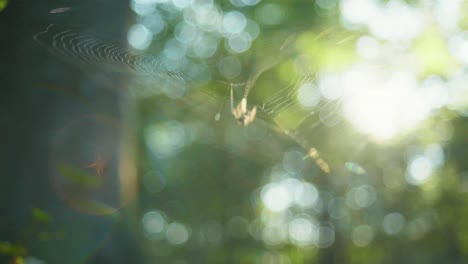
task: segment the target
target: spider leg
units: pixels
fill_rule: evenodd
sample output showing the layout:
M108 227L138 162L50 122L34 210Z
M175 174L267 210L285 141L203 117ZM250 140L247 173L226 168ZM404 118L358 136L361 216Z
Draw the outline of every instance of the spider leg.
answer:
M230 85L230 95L231 99L230 97L231 105L231 112L234 112L234 108L233 95L233 91L232 82Z

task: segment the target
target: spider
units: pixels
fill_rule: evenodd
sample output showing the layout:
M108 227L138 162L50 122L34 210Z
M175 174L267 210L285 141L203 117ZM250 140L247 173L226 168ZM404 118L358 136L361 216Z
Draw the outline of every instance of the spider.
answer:
M106 161L103 160L100 155L98 155L96 161L87 165L86 168L90 168L95 169L96 174L97 176L101 176L103 175Z
M234 117L235 117L239 124L246 126L254 121L256 115L256 111L257 109L255 105L252 109L247 110L247 100L244 96L234 109L233 89L231 84L231 111Z

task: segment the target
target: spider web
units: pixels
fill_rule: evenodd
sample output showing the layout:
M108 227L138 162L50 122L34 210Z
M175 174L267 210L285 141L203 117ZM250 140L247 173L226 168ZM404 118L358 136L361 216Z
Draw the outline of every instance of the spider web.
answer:
M126 74L141 76L144 80L148 81L150 86L161 85L161 81L166 82L175 82L175 86L187 83L198 84L180 69L180 65L171 65L163 63L159 57L131 52L127 49L105 41L88 32L82 32L51 24L47 29L34 36L35 41L48 49L51 53L72 63L77 64L86 69L90 67ZM270 94L262 100L254 99L248 101L251 107L255 104L260 111L254 123L259 123L293 139L303 148L307 150L315 146L313 140L320 129L337 125L342 121L341 115L337 114L341 108L338 102L322 99L315 105L311 107L303 107L297 100L299 90L305 85L313 84L316 78L312 75L296 77L287 85L278 89L273 88L269 89ZM206 88L199 89L202 93L200 104L204 104L207 97L220 107L213 114L214 120L218 121L223 113L223 106L229 105L229 88L233 86L238 96L240 90L245 98L247 98L255 83L263 74L279 62L276 61L270 65L265 66L252 73L248 81L240 84L216 81L222 87L211 85ZM319 90L315 85L313 93L308 95L320 98ZM290 119L294 119L293 124L284 124ZM235 104L239 104L240 98L236 95Z
M171 65L163 63L161 59L155 56L139 54L100 39L90 33L65 28L61 26L52 24L47 27L47 29L34 35L34 40L46 48L55 55L86 68L90 66L126 74L135 74L145 76L159 77L186 80L190 79L178 69L178 65Z
M268 129L281 137L273 136L272 138L270 134L265 134L266 140L257 138L253 140L241 134L234 135L238 138L233 143L229 144L230 152L236 156L245 156L246 152L252 157L257 157L262 151L262 155L274 157L274 154L268 153L268 149L257 144L272 144L271 140L293 140L305 151L304 155L314 161L320 169L326 173L330 173L330 168L327 162L320 155L312 156L307 153L313 150L316 152L328 141L323 138L329 138L329 130L333 129L335 135L340 136L345 132L344 126L336 130L335 127L346 125L343 121L340 102L329 100L322 98L313 106L307 107L302 106L298 100L299 90L305 86L313 86L313 92L309 96L316 97L320 97L320 90L314 84L315 80L315 76L299 76L294 78L287 86L268 87L270 93L264 100L259 100L255 97L249 99L250 102L248 108L257 106L257 117L253 123L244 128L244 132L248 131L253 127L260 126ZM223 93L227 94L228 88L224 87L225 89L221 92L211 89L205 91L204 95L209 95L210 100L218 105L217 112L211 111L214 120L219 121L222 113L233 119L234 118L225 107L229 104L229 97L219 95ZM235 104L239 103L241 97L239 93L245 91L246 84L230 84L238 90L238 96ZM194 105L202 104L206 98L201 100ZM295 146L285 143L288 147L295 148ZM257 89L267 89L266 87L254 87Z

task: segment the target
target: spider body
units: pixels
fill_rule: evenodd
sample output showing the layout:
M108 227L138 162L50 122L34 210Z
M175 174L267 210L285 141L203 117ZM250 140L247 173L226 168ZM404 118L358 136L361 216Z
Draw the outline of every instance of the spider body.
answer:
M244 97L234 109L233 94L233 90L231 85L231 111L236 120L237 120L239 124L246 126L254 121L255 119L257 109L255 105L252 109L247 109L247 99Z

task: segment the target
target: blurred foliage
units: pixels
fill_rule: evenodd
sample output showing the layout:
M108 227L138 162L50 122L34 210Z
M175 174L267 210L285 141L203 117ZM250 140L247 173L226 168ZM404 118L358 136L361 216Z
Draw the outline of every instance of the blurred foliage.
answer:
M26 249L25 249L21 246L14 246L7 242L0 242L0 253L5 255L12 256L24 256L26 253Z
M8 3L8 0L0 0L0 12L4 10L6 7Z
M298 91L291 95L281 93L282 89L293 89L303 76L309 76L316 89L327 74L344 75L358 65L365 63L387 78L396 72L410 72L418 83L434 75L448 81L462 66L439 25L424 22L417 36L407 41L399 32L373 36L371 21L347 25L339 24L340 10L346 4L336 5L323 1L307 4L295 1L280 4L286 14L282 23L271 25L260 24L261 33L248 51L239 54L221 46L213 59L234 55L241 62L242 70L238 77L224 82L241 83L255 75L255 83L248 98L249 105L261 106L269 100L279 100L274 112L260 111L257 120L247 127L238 127L230 114L228 84L223 88L214 82L199 89L211 91L216 100L192 91L181 104L161 99L161 95L144 98L139 105L141 140L140 146L141 214L144 220L147 212L161 212L166 222L183 221L190 229L190 240L173 251L162 254L153 253L149 258L164 262L183 259L188 263L306 263L464 263L467 259L465 230L468 225L463 223L463 209L455 207L466 203L466 179L460 178L467 160L461 152L466 138L459 133L466 122L455 109L438 109L417 126L390 139L381 141L356 130L355 124L342 116L340 102L323 99L310 106L301 106ZM149 138L146 127L156 125L162 130L168 122L174 122L192 136L192 140L169 156L163 156ZM433 165L428 179L421 182L411 178L412 161L419 156L424 162L432 150L442 155L443 165ZM173 245L169 233L156 239L150 236L143 222L142 246L147 253ZM229 233L231 222L240 217L247 223L248 234L240 239ZM318 198L312 195L299 199L297 190L291 199L286 188L308 188L317 189ZM288 36L294 36L288 50L275 51ZM147 182L147 171L156 171L157 192L153 187L154 182ZM405 5L399 1L381 1L379 7ZM318 237L314 242L300 241L309 232ZM420 1L406 1L419 10L427 10ZM365 85L367 78L381 78L367 75L351 80ZM239 100L243 86L235 85L234 100ZM304 206L308 199L319 199L315 206ZM242 12L251 19L251 7L245 6ZM322 115L322 102L331 112ZM262 64L271 66L259 74ZM195 135L192 128L195 123L200 125ZM214 79L223 77L214 69ZM371 44L360 49L360 43ZM393 13L395 20L404 19ZM381 53L372 53L377 46ZM283 110L283 104L293 106ZM210 242L210 235L217 238Z
M50 214L43 210L38 208L33 208L30 213L29 222L22 228L21 232L16 241L12 242L6 241L0 241L0 256L5 256L11 261L7 263L11 263L16 264L31 263L27 261L32 259L29 256L30 252L29 248L34 241L38 239L43 241L45 232L41 231L49 225L53 223L53 218Z
M78 169L72 166L70 166L63 164L59 164L58 169L61 175L68 180L77 185L81 187L85 187L89 188L96 187L100 186L102 183L102 178L97 176Z
M459 66L455 59L450 54L448 50L447 44L436 28L429 28L417 41L415 44L415 51L418 57L419 61L421 61L423 70L423 74L428 75L434 74L439 75L445 76L449 75L455 71Z
M33 218L42 223L48 223L52 222L52 217L44 211L38 208L34 208L32 211Z
M110 140L109 157L119 159L105 168L95 162L83 169L73 164L91 160L99 148L97 141L86 141L85 125L63 130L67 139L61 159L66 160L50 166L60 177L49 180L58 201L67 208L54 209L59 216L37 208L31 210L31 223L19 226L18 241L0 241L0 252L15 263L28 263L27 257L34 255L51 263L80 263L123 263L130 258L136 263L315 263L319 264L368 263L466 263L468 259L468 126L467 117L468 49L466 3L449 5L444 1L371 1L355 0L277 1L233 0L229 1L133 0L128 3L132 15L127 36L129 47L124 49L65 26L53 34L41 34L48 51L93 77L80 82L70 93L58 84L48 90L62 91L61 96L82 102L87 114L100 106L110 113L109 101L118 100L88 90L95 82L124 97L125 126L94 132L97 140L109 137L108 132L136 134L131 142L123 135L121 144ZM247 126L239 125L231 111L244 100L246 109L258 108L254 122ZM61 75L56 66L44 69L48 76ZM112 200L130 194L137 196L132 202ZM70 12L80 16L73 7L59 10L60 16ZM112 81L116 76L129 78L128 82ZM55 249L65 242L71 244L62 251ZM78 32L72 40L66 38L70 32Z

